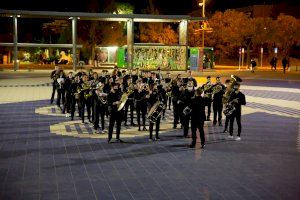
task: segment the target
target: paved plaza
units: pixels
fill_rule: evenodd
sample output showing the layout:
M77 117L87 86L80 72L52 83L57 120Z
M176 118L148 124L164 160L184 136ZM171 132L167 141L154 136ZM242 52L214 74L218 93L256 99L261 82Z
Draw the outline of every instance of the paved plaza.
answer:
M294 75L292 79L278 77L269 77L264 79L264 74L257 74L255 78L245 77L241 87L246 96L247 105L243 107L241 142L226 138L228 133L223 133L223 127L213 126L211 122L205 122L204 128L207 142L204 150L200 148L200 143L193 149L188 148L191 139L182 138L183 129L172 129L173 114L171 110L166 111L166 119L162 121L161 141L148 142L148 132L138 132L136 127L122 127L121 136L125 143L117 143L107 144L107 134L93 134L92 124L81 124L78 117L73 121L63 115L56 106L50 104L51 88L49 74L37 73L8 73L0 72L0 199L8 200L23 199L29 200L38 199L81 199L86 200L93 199L114 200L129 199L139 200L186 199L226 199L230 200L241 199L251 200L256 199L279 199L296 200L300 199L300 82ZM234 127L235 136L238 128Z

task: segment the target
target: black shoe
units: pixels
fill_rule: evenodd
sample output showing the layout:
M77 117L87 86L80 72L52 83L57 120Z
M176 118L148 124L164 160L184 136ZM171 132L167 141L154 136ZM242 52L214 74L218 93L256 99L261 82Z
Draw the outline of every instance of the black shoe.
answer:
M227 133L228 131L229 130L225 129L224 128L223 133Z
M215 120L213 123L213 126L216 126L217 122Z
M195 148L195 143L194 145L193 143L188 146L191 148Z
M219 126L222 126L222 123L220 121Z
M136 126L136 124L135 123L131 123L131 126Z
M141 131L141 128L139 126L138 131Z
M158 136L156 136L155 140L158 141L160 140L160 137Z
M115 140L120 143L124 143L124 141L120 139Z
M146 127L143 127L143 131L147 131Z

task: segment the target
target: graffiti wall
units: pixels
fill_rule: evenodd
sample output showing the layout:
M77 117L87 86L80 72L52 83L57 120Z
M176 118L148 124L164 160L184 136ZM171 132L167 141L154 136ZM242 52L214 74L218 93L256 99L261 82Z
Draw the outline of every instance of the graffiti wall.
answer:
M163 70L185 70L186 66L186 48L182 46L134 46L133 66L136 68L138 67L138 68L146 70L153 70L158 68L156 67L159 67Z

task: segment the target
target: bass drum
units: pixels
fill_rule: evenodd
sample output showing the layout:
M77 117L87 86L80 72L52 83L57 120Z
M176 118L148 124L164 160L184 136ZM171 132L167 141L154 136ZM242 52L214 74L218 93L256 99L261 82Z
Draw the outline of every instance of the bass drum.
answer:
M162 102L158 102L154 104L151 108L148 114L147 118L148 118L150 122L155 123L159 117L160 117L163 112L164 108L165 110L165 106Z

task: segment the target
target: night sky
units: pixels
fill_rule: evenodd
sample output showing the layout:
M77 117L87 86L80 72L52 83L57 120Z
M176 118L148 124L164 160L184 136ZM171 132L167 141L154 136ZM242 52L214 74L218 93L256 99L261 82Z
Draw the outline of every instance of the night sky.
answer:
M48 0L44 1L32 0L1 0L0 9L26 10L57 11L82 12L88 12L88 2L98 1L99 6L100 10L111 2L111 0ZM234 8L247 6L257 4L266 4L287 3L290 5L300 5L300 0L206 0L207 4L207 11L225 10L230 8ZM153 0L155 7L159 10L160 14L187 14L197 8L199 0ZM128 2L135 6L135 13L140 13L146 8L148 4L148 0L119 0L115 2Z

